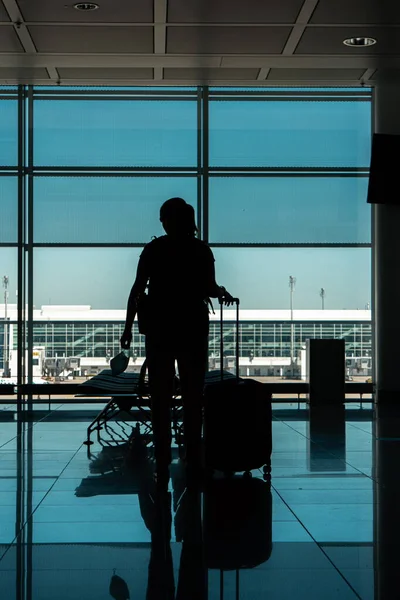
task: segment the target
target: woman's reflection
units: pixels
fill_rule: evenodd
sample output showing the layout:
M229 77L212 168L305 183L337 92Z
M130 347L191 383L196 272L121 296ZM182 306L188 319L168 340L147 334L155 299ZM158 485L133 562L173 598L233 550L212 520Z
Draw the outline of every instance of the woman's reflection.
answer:
M176 539L182 541L178 581L175 589L173 562L170 543L172 522L171 511L171 494L165 491L156 493L152 501L153 517L150 526L152 537L152 545L149 572L147 600L205 600L208 596L208 569L230 570L251 569L267 561L270 557L272 549L272 500L270 483L257 478L232 477L207 483L204 493L204 512L202 516L202 493L196 489L186 489L177 503L175 522ZM148 516L148 510L142 514ZM239 586L238 575L236 581ZM141 501L142 511L144 506Z
M153 519L151 527L151 552L146 600L205 600L207 596L206 585L206 574L202 538L201 505L201 496L198 490L186 490L179 503L175 519L176 537L182 539L182 544L178 582L175 590L173 563L170 541L172 521L171 510L171 496L169 492L157 490L153 499Z

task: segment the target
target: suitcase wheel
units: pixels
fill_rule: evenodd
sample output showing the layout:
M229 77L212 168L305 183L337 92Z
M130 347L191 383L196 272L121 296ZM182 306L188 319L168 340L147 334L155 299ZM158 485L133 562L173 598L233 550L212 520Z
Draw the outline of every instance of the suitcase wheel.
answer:
M263 468L263 477L265 481L270 481L271 479L271 466L270 464L266 464Z

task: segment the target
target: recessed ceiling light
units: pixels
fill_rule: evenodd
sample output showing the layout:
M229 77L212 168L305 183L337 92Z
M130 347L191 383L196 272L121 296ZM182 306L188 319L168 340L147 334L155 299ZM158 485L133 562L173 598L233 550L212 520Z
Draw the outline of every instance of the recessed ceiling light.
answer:
M350 38L346 39L343 41L344 45L352 47L366 47L371 46L377 43L377 40L373 38L367 37L358 37L354 38Z
M74 7L76 10L85 11L93 11L98 9L99 7L99 5L94 3L78 3L74 5Z

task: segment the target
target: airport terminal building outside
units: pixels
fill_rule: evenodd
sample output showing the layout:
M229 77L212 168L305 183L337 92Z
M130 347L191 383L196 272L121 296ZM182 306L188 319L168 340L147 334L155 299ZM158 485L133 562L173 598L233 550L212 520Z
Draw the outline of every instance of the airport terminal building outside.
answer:
M371 338L371 314L369 310L294 310L292 322L290 310L244 310L240 314L239 336L240 340L240 366L242 374L253 376L280 376L300 374L301 351L308 339L345 339L347 365L351 372L369 376L371 370L372 343ZM51 363L51 359L78 358L76 366L80 374L91 374L106 366L110 358L120 351L119 340L124 326L125 310L95 310L90 306L43 306L33 312L33 347L42 349L42 358ZM11 369L16 355L16 306L10 306L8 327L4 331L4 320L0 327L0 362L4 352L4 332L8 337ZM218 309L215 314L210 316L209 354L210 368L219 367L220 329ZM234 362L235 315L233 310L225 310L224 343L226 360ZM144 336L139 335L135 321L132 351L132 366L140 367L145 355ZM45 373L36 372L38 376Z

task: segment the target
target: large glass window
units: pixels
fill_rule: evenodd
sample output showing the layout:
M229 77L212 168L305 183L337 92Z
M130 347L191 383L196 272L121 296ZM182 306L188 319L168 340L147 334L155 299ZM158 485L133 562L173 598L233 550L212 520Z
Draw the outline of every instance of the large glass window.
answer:
M141 249L152 237L165 234L158 219L160 206L168 197L181 196L194 207L197 215L200 204L200 134L198 123L200 108L197 89L81 88L41 88L34 88L32 101L33 131L31 150L33 183L29 191L32 197L33 265L32 299L34 304L31 347L43 350L42 372L51 377L65 376L75 357L80 368L74 370L74 375L92 374L107 366L111 357L118 352L129 291L134 280ZM134 344L136 356L144 356L144 341L134 326Z
M309 337L345 338L347 356L370 356L370 342L361 341L364 322L370 335L370 256L371 230L370 207L366 204L371 128L371 108L369 94L338 90L274 89L234 90L210 89L208 220L208 239L215 253L218 278L232 293L241 298L242 316L240 334L242 363L241 374L300 378L301 351ZM231 355L234 347L233 315L228 313L225 335ZM212 351L218 355L218 326L213 323Z
M33 376L61 374L59 360L79 358L81 369L72 369L76 377L104 367L118 350L127 299L143 244L164 233L159 220L159 207L168 197L183 196L195 209L201 237L211 244L216 260L217 281L241 299L240 348L241 374L267 376L297 375L292 364L310 337L332 337L346 339L346 359L363 375L371 356L370 295L370 262L371 230L370 207L366 204L371 128L371 95L369 89L249 89L199 88L69 88L37 87L18 97L18 89L0 89L0 197L0 276L10 275L9 297L14 296L15 320L13 331L3 320L0 335L4 363L5 329L9 345L16 349L18 320L27 320L28 355ZM226 367L233 365L234 341L233 312L227 311L224 329ZM210 365L218 366L220 333L217 314L210 317ZM25 259L20 271L26 287L18 291L27 303L26 315L16 313L18 246ZM134 329L134 350L136 358L144 358L143 337ZM18 140L24 141L25 152L18 152ZM0 299L0 323L5 306ZM289 277L295 278L292 292L289 286Z

